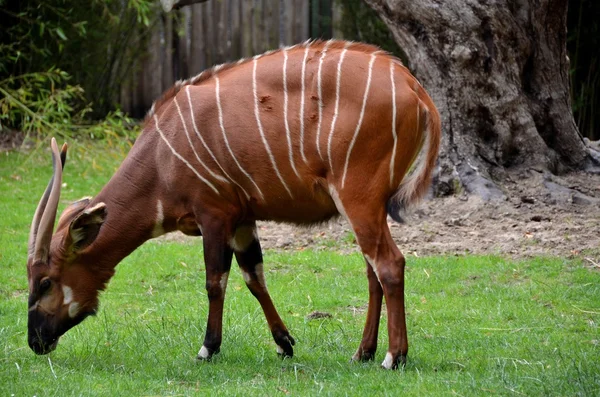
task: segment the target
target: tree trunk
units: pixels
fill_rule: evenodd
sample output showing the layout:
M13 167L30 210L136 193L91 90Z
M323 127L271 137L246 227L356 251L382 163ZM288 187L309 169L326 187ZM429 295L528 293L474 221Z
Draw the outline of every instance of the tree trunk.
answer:
M569 88L569 62L566 49L567 0L500 0L493 2L478 0L461 0L441 2L437 0L364 0L377 11L393 33L396 41L406 54L408 66L421 81L434 100L442 116L444 135L442 146L438 188L447 193L453 192L457 180L468 192L481 195L484 199L504 197L492 180L502 181L506 169L537 168L559 173L572 169L585 169L597 171L600 164L598 153L587 147L577 128L572 115Z

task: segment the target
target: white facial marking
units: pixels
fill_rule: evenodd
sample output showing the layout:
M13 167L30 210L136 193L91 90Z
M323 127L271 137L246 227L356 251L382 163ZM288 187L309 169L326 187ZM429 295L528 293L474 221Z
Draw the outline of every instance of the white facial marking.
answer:
M68 314L70 318L74 318L77 314L79 310L79 303L77 302L72 302L69 306L68 310Z
M387 353L384 360L381 365L382 365L383 368L388 369L392 369L393 363L393 357L391 353L389 352L387 352Z
M72 290L69 286L65 285L62 285L62 289L64 298L63 301L63 305L68 305L68 313L69 317L74 318L77 314L79 310L79 303L75 301L73 301L73 294ZM37 302L36 305L37 307Z
M204 346L202 346L202 347L198 353L198 357L204 359L208 358L210 354L209 353L208 349Z
M348 48L344 48L340 56L337 67L336 92L336 97L334 113L331 124L328 140L327 150L329 163L332 176L334 175L333 165L332 164L331 147L332 139L334 132L336 121L338 116L340 97L341 68L344 58Z
M367 81L363 98L363 102L358 122L351 142L350 143L346 156L346 158L342 180L342 189L343 189L345 182L348 167L350 156L358 135L363 120L369 91L371 82L373 65L376 58L376 55L373 53L370 60L369 65Z
M218 195L220 195L219 191L216 188L211 182L207 180L201 175L199 173L186 159L177 152L169 142L164 134L160 128L157 115L154 115L156 130L158 131L161 138L169 148L174 156L184 163L200 180L206 184Z
M268 142L265 136L260 118L259 111L259 103L257 89L256 73L257 67L257 59L253 59L253 71L252 80L253 84L254 106L255 117L261 137L269 158L276 174L291 198L294 196L280 173L278 168L274 157Z
M293 151L291 139L291 132L289 127L288 118L288 102L287 79L287 66L288 54L286 50L287 49L283 49L284 60L283 65L283 80L284 102L284 124L286 132L286 136L288 143L288 153L290 161L291 166L298 178L301 179L300 175L296 168L293 157Z
M64 298L63 301L63 305L67 305L71 303L73 301L73 297L72 290L69 286L65 285L62 285L63 294Z
M239 169L250 181L254 185L260 196L264 201L264 196L261 190L258 186L254 180L250 175L241 165L234 154L228 140L224 125L223 116L223 112L220 99L220 83L218 77L215 76L215 92L218 112L219 118L219 123L226 147L227 147L228 151ZM237 183L236 183L244 192L247 197L250 197L248 193ZM209 149L209 152L217 164L219 164L214 156ZM204 141L198 132L194 122L194 127L199 137ZM188 99L190 102L191 107L191 101L189 91L188 92ZM208 147L205 143L205 146L208 151ZM223 168L219 165L224 172L225 172ZM229 175L228 177L233 180Z
M166 233L165 232L163 228L164 215L163 206L161 200L157 200L157 212L155 224L154 228L152 232L152 237L157 237L162 235Z
M278 345L276 345L276 349L277 353L281 355L285 353L284 352L283 348Z

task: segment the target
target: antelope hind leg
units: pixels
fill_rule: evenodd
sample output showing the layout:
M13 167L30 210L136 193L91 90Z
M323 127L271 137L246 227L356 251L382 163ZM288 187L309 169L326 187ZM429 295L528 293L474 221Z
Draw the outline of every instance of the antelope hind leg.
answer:
M352 358L353 361L369 361L374 359L377 347L378 330L379 326L382 305L383 291L378 279L374 272L372 267L365 257L369 289L369 301L366 321L361 342L358 349Z
M380 285L386 300L388 320L388 327L389 347L381 367L388 369L396 369L398 365L406 362L408 347L404 301L404 271L405 261L403 256L393 241L386 219L385 206L365 206L363 201L353 201L344 207L346 215L356 235L357 241L373 273L368 272L370 290L369 309L362 342L357 353L354 357L367 360L376 347L376 331L379 315L376 310L380 305L381 293L375 284L374 276ZM376 200L369 201L375 205ZM351 203L360 203L355 205Z

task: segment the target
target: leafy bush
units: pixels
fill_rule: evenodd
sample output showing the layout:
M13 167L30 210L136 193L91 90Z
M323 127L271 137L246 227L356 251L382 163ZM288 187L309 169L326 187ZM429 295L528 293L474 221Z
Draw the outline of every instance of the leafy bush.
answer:
M49 134L65 137L85 135L95 138L105 138L117 135L130 137L132 121L115 108L115 100L122 81L130 71L133 61L144 46L136 45L135 40L143 40L143 35L137 35L139 26L148 26L156 4L150 0L135 0L124 2L117 0L93 0L89 2L72 2L64 0L49 0L42 2L31 0L12 2L0 0L0 16L4 22L0 34L0 133L6 128L22 131L30 137L41 137ZM105 118L97 125L92 124L93 118Z
M0 126L5 125L18 129L29 135L45 135L51 133L64 136L66 130L77 120L82 119L85 113L89 111L89 107L81 107L85 103L82 87L68 84L69 77L67 73L58 69L50 69L49 71L29 73L13 77L0 81L0 92L3 96L0 100Z
M0 92L3 96L0 100L0 133L4 126L17 128L29 137L36 138L52 135L69 138L86 136L93 139L133 138L137 133L136 123L119 110L110 112L104 119L98 122L91 122L86 119L86 115L91 112L90 104L86 102L83 89L78 85L68 85L69 75L65 72L55 68L45 72L30 73L8 78L0 82Z

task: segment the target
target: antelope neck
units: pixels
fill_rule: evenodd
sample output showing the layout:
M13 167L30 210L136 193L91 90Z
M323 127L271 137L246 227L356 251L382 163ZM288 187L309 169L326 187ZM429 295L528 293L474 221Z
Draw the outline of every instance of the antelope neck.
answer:
M90 203L90 207L102 202L106 204L107 216L95 241L84 253L89 256L93 264L95 257L97 266L108 269L114 268L118 263L146 241L153 237L152 233L155 226L158 195L156 187L156 171L152 161L143 161L144 158L134 146L131 152L108 183Z

